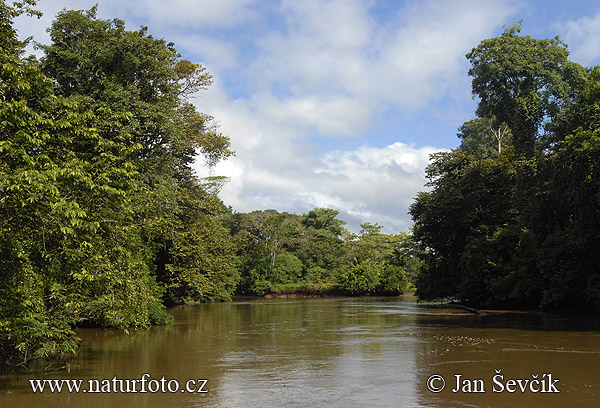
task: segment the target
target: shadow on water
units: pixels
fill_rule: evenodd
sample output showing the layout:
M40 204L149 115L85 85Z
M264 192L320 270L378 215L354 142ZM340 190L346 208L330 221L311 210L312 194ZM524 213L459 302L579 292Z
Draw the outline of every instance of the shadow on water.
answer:
M456 314L457 321L454 324L464 327L475 328L502 329L554 331L600 332L600 316L590 312L564 312L518 311L500 311L492 310L490 311L485 311L481 314L464 313ZM442 304L424 303L420 303L419 307L429 310L436 311L436 310L443 311L449 310L447 306ZM436 325L444 325L452 324L446 317L438 319L429 319L429 324Z

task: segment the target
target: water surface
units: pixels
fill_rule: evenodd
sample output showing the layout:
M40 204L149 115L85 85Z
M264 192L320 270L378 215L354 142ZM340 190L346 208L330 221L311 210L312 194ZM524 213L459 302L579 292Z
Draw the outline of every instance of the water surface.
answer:
M169 310L176 318L175 324L126 335L120 331L87 329L78 331L84 342L79 357L71 363L71 370L41 374L0 376L0 407L81 407L92 408L126 406L151 407L470 407L585 407L596 406L600 400L600 320L588 315L558 315L535 313L497 313L478 315L428 304L417 304L413 298L325 298L321 299L262 299L220 304L188 305ZM183 385L190 379L207 379L207 393L166 392L148 393L70 393L32 392L28 379L83 379L85 389L88 379L140 379L145 372L152 379L176 380ZM540 379L551 374L559 393L525 392L494 392L496 369L504 376L503 385L510 379ZM428 377L440 374L446 381L446 388L438 394L428 390ZM460 375L459 389L456 393L456 375Z

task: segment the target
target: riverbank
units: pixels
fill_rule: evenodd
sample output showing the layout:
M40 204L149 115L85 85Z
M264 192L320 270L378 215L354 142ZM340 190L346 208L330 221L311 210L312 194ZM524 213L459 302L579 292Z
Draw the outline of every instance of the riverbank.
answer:
M273 285L269 293L263 295L249 296L235 296L234 299L251 298L303 298L336 297L345 297L349 296L348 293L342 290L334 283L293 283L289 284L277 284ZM393 295L376 293L372 296L398 297L397 296L415 296L415 290L410 290L400 294L393 294ZM360 297L365 296L369 296L367 295L361 295Z

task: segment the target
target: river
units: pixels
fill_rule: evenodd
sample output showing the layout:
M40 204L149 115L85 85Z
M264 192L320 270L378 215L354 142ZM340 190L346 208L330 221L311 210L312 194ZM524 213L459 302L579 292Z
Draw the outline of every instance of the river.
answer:
M483 315L417 302L413 298L391 298L254 299L227 303L182 306L170 310L177 320L171 325L127 334L113 330L80 329L82 348L69 369L43 374L0 375L0 407L167 407L513 407L598 407L600 396L600 320L592 315L495 312ZM83 380L79 392L68 392L65 382L63 392L33 391L29 380L55 380ZM136 393L119 392L128 384ZM140 392L143 378L145 390L158 392Z

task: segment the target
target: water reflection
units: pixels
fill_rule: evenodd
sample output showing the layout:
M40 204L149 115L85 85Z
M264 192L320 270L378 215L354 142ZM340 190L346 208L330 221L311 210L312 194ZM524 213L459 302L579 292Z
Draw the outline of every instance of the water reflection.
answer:
M481 316L425 304L416 304L413 300L372 298L358 299L333 298L329 299L265 299L219 304L194 305L171 309L177 321L171 326L125 335L121 331L81 330L84 346L70 373L58 372L42 375L0 376L0 407L63 406L111 407L129 405L155 407L256 407L273 406L368 407L545 406L592 406L600 385L595 375L600 362L600 323L593 317L497 313ZM155 378L178 379L182 385L189 379L209 379L207 394L170 393L142 394L50 394L33 394L28 382L30 378L139 379L144 372ZM552 373L559 381L560 394L492 393L494 369L501 369L506 378L531 378L531 374ZM484 379L486 393L453 393L456 373L463 379ZM447 388L436 394L427 389L427 379L434 374L445 376Z
M505 406L536 407L593 406L600 383L594 374L600 363L600 335L598 318L582 315L577 319L560 315L509 313L494 313L489 315L456 316L442 319L436 316L419 315L419 326L420 339L416 358L419 369L418 382L419 405L429 407L457 407L461 406L494 407ZM522 392L519 388L514 392L507 392L504 387L509 379L534 380L543 378L544 374L551 374L554 379L560 379L556 386L560 393L531 392L542 388L537 385ZM428 377L437 373L446 379L446 388L438 394L433 393L426 387ZM485 385L482 393L468 392L473 390L474 379ZM499 371L503 376L494 383L493 378Z

